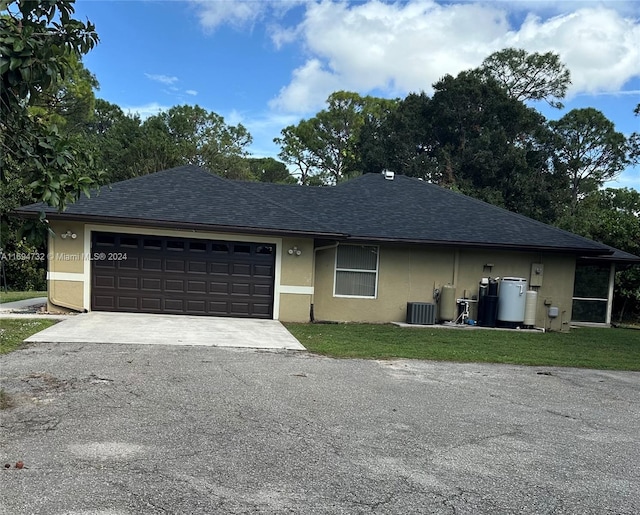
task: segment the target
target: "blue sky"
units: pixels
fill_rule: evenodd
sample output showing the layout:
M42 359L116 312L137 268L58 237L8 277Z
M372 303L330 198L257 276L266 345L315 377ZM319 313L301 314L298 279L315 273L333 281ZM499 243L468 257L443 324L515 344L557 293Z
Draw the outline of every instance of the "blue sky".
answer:
M556 51L572 72L572 83L563 111L535 105L548 118L557 119L572 108L593 107L601 110L625 135L640 130L640 118L633 116L633 109L640 101L640 3L635 1L527 0L437 2L432 0L339 2L331 0L187 0L183 1L111 0L78 0L75 15L95 22L101 42L85 59L86 66L97 76L101 86L98 96L144 117L180 104L196 104L222 115L229 124L242 123L254 137L249 151L256 157L277 156L278 148L272 141L283 128L318 113L331 91L344 90L388 98L403 97L413 90L431 92L431 84L446 73L454 74L478 66L488 54L511 45L532 52ZM640 188L640 167L628 169L608 186Z

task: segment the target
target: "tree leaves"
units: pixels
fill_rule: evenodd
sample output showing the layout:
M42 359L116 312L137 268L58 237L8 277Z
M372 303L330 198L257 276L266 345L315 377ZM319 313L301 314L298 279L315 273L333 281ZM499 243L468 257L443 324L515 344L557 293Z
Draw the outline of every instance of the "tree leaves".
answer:
M568 87L571 83L570 72L561 61L558 54L552 52L528 54L524 49L507 48L492 54L485 59L479 69L480 72L498 82L505 90L510 97L520 101L534 100L538 101L543 100L553 107L562 108L563 104L558 100L564 98Z
M79 172L85 159L69 138L61 135L55 122L50 119L42 101L69 73L78 59L96 45L99 39L91 22L84 23L70 18L74 11L72 0L16 0L3 3L5 13L0 16L0 127L0 167L15 166L26 182L33 186L34 200L41 200L61 210L82 192ZM59 15L59 22L52 21ZM37 110L29 106L41 106Z
M579 199L585 194L595 191L607 181L614 179L629 162L627 141L624 135L616 131L614 125L599 111L593 108L573 109L560 119L549 123L555 137L554 154L554 166L557 172L566 175L569 181L571 190L571 213L575 212Z

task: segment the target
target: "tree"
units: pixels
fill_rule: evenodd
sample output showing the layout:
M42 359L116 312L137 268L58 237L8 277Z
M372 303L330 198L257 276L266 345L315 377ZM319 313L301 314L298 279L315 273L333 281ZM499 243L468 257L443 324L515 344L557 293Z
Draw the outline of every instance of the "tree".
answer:
M629 148L629 162L635 165L640 164L640 131L634 131L629 138L628 142ZM634 110L634 114L636 117L640 116L640 102Z
M411 93L404 99L399 101L390 109L376 117L368 117L360 132L359 147L362 169L364 173L379 173L385 168L404 175L432 180L432 173L435 164L429 152L433 143L431 121L428 113L430 98L423 92L419 94Z
M311 148L311 142L313 142L313 128L311 123L307 120L303 120L297 125L286 126L281 132L282 137L274 138L274 142L281 147L278 157L294 168L293 174L302 185L311 185L314 177L318 172L320 165L313 148Z
M484 79L474 72L462 72L456 77L447 76L434 85L434 95L429 105L428 116L431 124L433 143L431 151L438 165L433 175L440 183L453 184L462 192L519 213L539 219L553 216L547 211L554 204L548 194L555 189L550 185L555 179L547 167L548 153L547 143L548 135L544 118L534 110L508 95L501 86L491 79Z
M548 122L555 136L554 165L557 173L567 177L571 193L570 216L574 215L580 198L602 186L604 182L615 178L629 162L628 158L629 148L625 136L616 131L613 123L599 111L593 108L573 109L559 120Z
M222 116L199 107L186 105L176 106L142 121L138 115L125 115L118 106L97 99L95 118L86 128L96 150L98 166L105 170L109 182L119 181L173 167L189 164L206 167L214 173L230 178L252 180L252 175L246 159L247 155L245 148L251 141L251 136L242 125L232 126L226 124Z
M125 114L120 107L101 99L96 99L93 117L84 127L84 131L88 147L92 148L95 159L95 167L104 172L104 182L111 183L131 178L148 172L144 168L149 166L143 161L150 145L145 144L140 116Z
M11 175L19 177L27 184L34 199L43 201L61 210L70 202L78 198L81 192L89 193L89 189L95 182L92 178L83 174L82 162L87 154L54 124L47 114L33 108L40 104L72 72L80 57L92 49L99 40L94 27L89 21L85 24L70 17L74 12L72 0L48 0L39 2L26 0L0 1L0 148L0 169L3 182Z
M528 54L524 49L507 48L489 55L483 62L479 70L483 74L496 80L507 92L510 97L520 101L533 100L538 101L543 100L553 107L562 108L563 104L558 99L564 98L568 87L571 83L570 72L560 60L559 55L552 52Z
M361 173L358 146L361 130L368 118L378 118L397 101L366 96L365 98L354 92L338 91L330 95L327 100L328 107L310 119L301 121L298 125L285 128L282 132L282 137L273 140L283 148L279 155L281 159L295 167L301 176L301 181L304 185L310 175L318 175L325 184L335 184L345 179Z
M435 94L430 99L425 93L409 95L378 123L367 123L361 133L362 160L365 170L378 172L384 168L403 174L421 178L539 220L550 221L555 218L557 206L562 204L562 199L556 198L558 191L564 191L564 178L553 173L549 166L551 147L550 132L542 115L510 96L495 80L484 76L476 70L461 72L457 77L447 75L433 85Z
M258 181L263 182L287 184L296 184L297 182L296 178L290 174L285 164L282 162L270 157L266 158L248 158L247 160L253 177L255 177Z

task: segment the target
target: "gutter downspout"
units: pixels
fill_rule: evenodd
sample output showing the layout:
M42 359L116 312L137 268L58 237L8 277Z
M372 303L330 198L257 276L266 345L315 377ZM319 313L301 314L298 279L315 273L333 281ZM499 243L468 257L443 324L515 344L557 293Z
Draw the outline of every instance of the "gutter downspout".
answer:
M315 322L314 308L315 296L315 281L316 259L316 253L319 251L333 249L337 248L339 244L338 242L334 243L335 244L319 247L314 248L313 254L312 271L312 282L313 292L311 296L310 311L310 320L312 323Z
M453 278L452 285L457 288L457 283L459 272L459 265L460 251L461 250L457 249L455 250L454 259Z

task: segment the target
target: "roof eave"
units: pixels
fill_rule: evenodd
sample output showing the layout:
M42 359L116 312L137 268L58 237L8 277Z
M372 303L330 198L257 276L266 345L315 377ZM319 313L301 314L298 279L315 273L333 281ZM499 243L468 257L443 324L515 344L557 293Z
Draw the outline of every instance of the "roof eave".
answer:
M489 249L524 252L570 253L586 258L606 258L614 252L606 248L601 249L570 247L559 247L539 245L525 245L449 240L398 238L390 238L370 236L355 236L340 232L322 231L304 231L281 228L272 228L237 226L203 224L165 220L153 220L133 218L121 218L109 216L78 214L45 210L48 219L87 222L109 225L123 225L147 227L208 231L227 233L254 234L267 234L281 236L301 236L342 240L351 242L401 244L412 245L431 245L435 246L480 249ZM19 208L14 211L17 215L32 218L38 217L42 211L29 210Z
M318 237L336 239L344 239L346 235L341 233L318 231L310 231L271 227L253 227L206 224L165 220L153 220L133 218L122 218L93 215L76 214L53 212L46 212L48 219L55 220L73 221L106 225L117 225L156 228L163 228L226 233L253 234L265 234L279 236L308 237ZM30 218L38 217L40 212L16 210L15 213Z
M605 248L601 250L591 248L563 247L559 247L539 245L524 245L493 243L464 241L421 239L391 238L368 237L358 236L349 236L348 241L367 242L374 242L396 244L421 245L434 245L448 247L483 249L539 252L562 253L570 253L582 256L602 256L614 253Z

